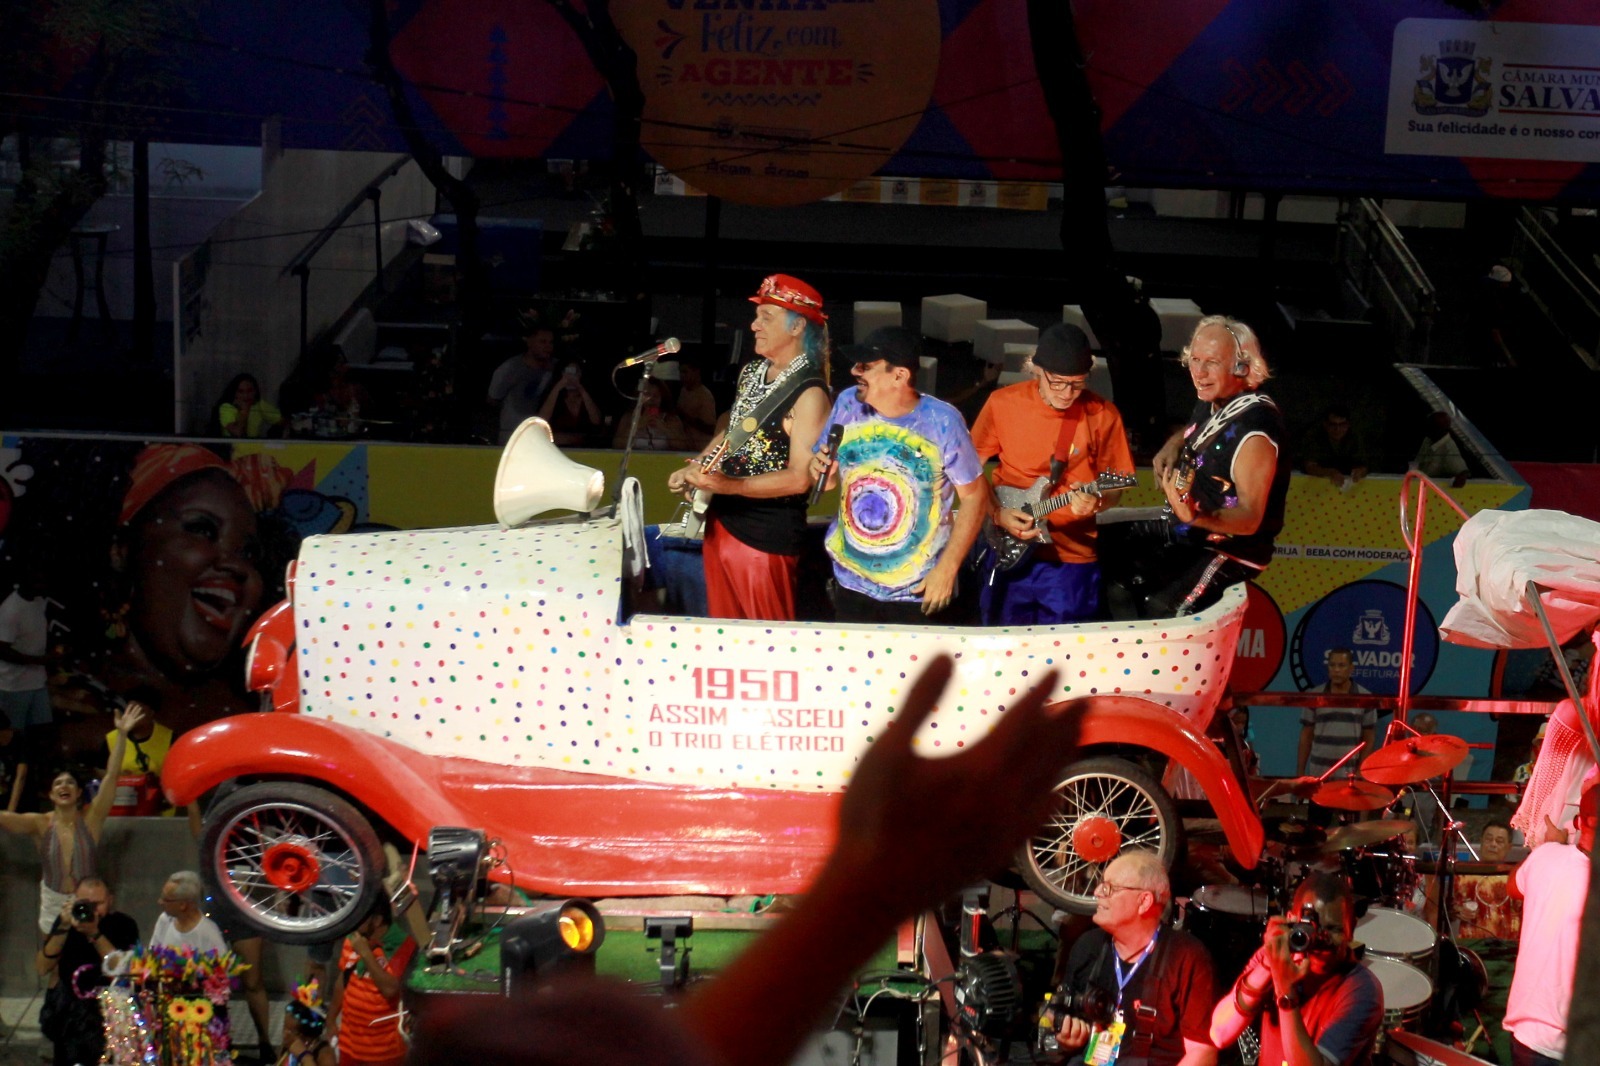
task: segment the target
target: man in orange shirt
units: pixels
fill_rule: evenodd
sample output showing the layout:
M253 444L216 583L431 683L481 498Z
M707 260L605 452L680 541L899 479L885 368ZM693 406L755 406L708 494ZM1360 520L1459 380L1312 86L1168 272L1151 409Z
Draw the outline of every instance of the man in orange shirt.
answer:
M985 404L971 432L979 460L999 459L994 485L1027 490L1042 476L1050 479L1049 495L1070 491L1064 504L1038 523L1020 508L999 508L994 522L1009 535L1036 543L1028 558L1011 570L993 570L980 591L980 610L985 625L1044 625L1092 620L1100 615L1100 578L1095 547L1095 513L1115 504L1118 493L1094 494L1077 490L1104 473L1132 473L1134 465L1120 413L1115 406L1086 388L1093 360L1086 334L1075 325L1061 322L1043 331L1033 361L1034 378L996 390Z

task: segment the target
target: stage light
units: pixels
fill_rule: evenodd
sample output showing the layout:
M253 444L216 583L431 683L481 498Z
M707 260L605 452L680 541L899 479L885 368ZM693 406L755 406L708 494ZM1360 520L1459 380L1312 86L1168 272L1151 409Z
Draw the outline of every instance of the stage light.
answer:
M593 974L595 955L604 939L604 922L596 908L584 899L568 899L540 905L505 926L501 933L500 949L503 990L507 995L546 983L555 975L576 972Z
M431 965L447 965L451 963L461 927L473 903L478 897L480 883L490 864L486 835L483 831L459 827L437 826L430 831L427 854L429 874L435 888L434 913L431 938L426 954Z
M1007 952L989 951L963 960L957 970L953 993L961 1017L971 1030L989 1037L1003 1037L1021 1013L1023 1003L1021 978L1014 957Z

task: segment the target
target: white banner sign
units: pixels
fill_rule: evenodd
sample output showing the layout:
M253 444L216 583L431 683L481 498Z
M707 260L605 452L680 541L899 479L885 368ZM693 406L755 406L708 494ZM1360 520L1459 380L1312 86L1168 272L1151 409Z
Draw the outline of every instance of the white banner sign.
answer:
M1408 18L1397 25L1393 38L1385 149L1388 154L1483 157L1600 162L1600 27L1590 26Z

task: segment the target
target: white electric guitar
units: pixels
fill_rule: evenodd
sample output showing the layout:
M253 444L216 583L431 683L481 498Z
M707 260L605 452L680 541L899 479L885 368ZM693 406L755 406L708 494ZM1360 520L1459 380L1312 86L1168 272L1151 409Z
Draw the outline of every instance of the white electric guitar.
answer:
M696 488L685 505L679 509L683 511L681 536L688 538L697 538L702 536L709 504L714 497L714 493L706 489ZM700 461L700 469L705 472L718 468L727 451L728 439L725 433L717 446L703 456Z

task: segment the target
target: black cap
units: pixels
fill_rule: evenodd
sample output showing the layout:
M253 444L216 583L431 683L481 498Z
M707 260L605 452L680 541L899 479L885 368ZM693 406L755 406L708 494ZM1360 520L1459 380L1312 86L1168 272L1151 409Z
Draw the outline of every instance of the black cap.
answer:
M908 368L914 372L919 369L921 352L920 341L915 332L904 327L887 326L872 330L861 343L844 346L840 352L849 363L868 363L883 359L890 365Z
M1062 322L1051 325L1041 335L1032 361L1034 366L1052 374L1077 376L1089 373L1094 365L1089 341L1083 330L1074 324Z

